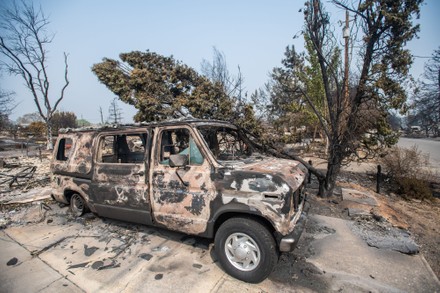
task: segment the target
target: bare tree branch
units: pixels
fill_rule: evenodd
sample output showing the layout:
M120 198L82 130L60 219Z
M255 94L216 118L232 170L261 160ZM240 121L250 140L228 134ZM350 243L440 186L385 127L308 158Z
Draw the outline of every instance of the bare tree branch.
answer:
M50 44L53 40L53 35L47 35L47 28L49 21L45 16L40 6L37 11L32 4L23 0L20 2L14 2L13 8L4 10L1 18L0 25L2 29L0 37L0 54L3 54L9 61L2 61L3 68L11 74L21 76L32 95L39 114L45 122L47 127L47 135L48 149L52 148L51 119L59 104L63 100L67 86L69 85L68 74L68 55L64 52L64 62L65 66L64 75L64 84L60 91L60 93L53 106L52 106L50 90L50 81L47 70L47 54L46 45Z
M309 105L313 110L313 111L319 120L320 122L320 124L327 137L330 138L330 134L327 123L326 124L323 116L322 113L318 111L315 105L308 95L303 89L299 88L298 89L301 93L306 99Z

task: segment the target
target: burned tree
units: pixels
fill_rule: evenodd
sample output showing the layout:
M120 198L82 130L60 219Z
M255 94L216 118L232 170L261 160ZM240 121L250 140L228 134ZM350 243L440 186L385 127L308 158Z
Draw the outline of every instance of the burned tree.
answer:
M238 71L237 75L232 75L229 71L224 53L220 51L215 47L213 47L213 57L211 61L204 59L201 64L201 73L214 84L220 86L232 104L234 109L228 119L229 121L233 121L242 127L247 129L256 135L260 135L262 130L260 124L255 117L254 108L246 100L246 94L244 91L244 78L241 72L240 66L237 67Z
M5 58L1 65L8 73L20 76L31 93L38 112L46 124L47 130L47 149L53 149L52 136L52 117L58 106L64 97L65 90L69 84L68 75L67 53L64 53L64 84L56 98L52 102L50 90L50 81L47 70L47 51L46 47L53 41L53 35L47 33L47 28L50 22L44 14L41 8L36 9L34 5L23 1L19 3L14 2L13 7L9 9L7 8L1 12L1 17L0 52Z
M6 92L0 89L0 130L4 129L8 124L9 123L9 119L8 117L11 112L15 106L14 101L13 92Z
M413 108L415 109L413 120L418 120L422 125L428 135L429 131L434 132L436 136L440 136L440 48L435 50L429 61L425 63L424 72L422 76L422 81L419 82L419 90L416 94L413 104Z
M213 57L212 62L204 59L201 64L201 70L202 74L214 83L218 83L222 86L224 91L228 96L232 96L236 97L241 98L243 94L243 84L244 80L239 67L238 68L239 73L235 76L231 75L228 68L226 61L226 57L223 52L219 51L215 46L213 49Z
M100 81L124 102L132 105L139 110L135 117L135 121L160 121L169 117L186 115L185 110L195 117L206 118L220 118L222 112L232 112L232 105L220 85L214 84L204 77L199 75L195 70L176 60L172 57L166 57L153 52L143 52L136 51L120 54L121 61L106 58L100 63L93 65L92 70Z
M297 71L295 90L308 104L318 119L323 130L329 141L327 171L325 177L320 176L323 189L321 191L322 196L331 196L342 165L346 161L357 158L365 158L375 154L380 147L390 145L397 141L397 137L391 130L388 123L388 112L392 109L401 110L408 98L404 87L412 60L410 53L404 46L418 33L419 26L412 23L413 17L419 17L419 7L423 0L399 1L376 1L368 0L352 2L346 1L331 1L334 5L348 11L354 18L351 34L347 29L343 35L352 41L353 55L360 66L358 71L353 69L349 71L348 62L345 72L334 60L339 48L331 24L330 17L319 0L311 0L306 3L304 14L305 18L304 33L310 44L310 50L316 55L324 92L322 96L327 111L320 111L316 100L311 97L300 74L302 63L298 56L292 54L290 62L284 65Z
M59 130L63 128L74 128L78 126L77 123L77 117L74 112L64 111L57 111L53 114L52 119L52 125L54 133L58 134Z
M122 101L135 107L138 111L134 118L135 121L160 121L172 117L179 117L190 115L197 118L227 120L248 128L255 127L252 106L247 104L239 108L235 108L235 99L227 93L223 84L217 80L212 80L199 74L192 68L176 60L172 56L168 57L147 50L146 52L135 51L120 54L121 61L106 58L100 63L93 65L92 70L100 81Z

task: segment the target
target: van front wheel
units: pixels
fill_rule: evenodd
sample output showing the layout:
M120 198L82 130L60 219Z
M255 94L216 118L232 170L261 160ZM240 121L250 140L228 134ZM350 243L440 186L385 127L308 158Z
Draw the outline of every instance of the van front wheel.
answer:
M72 195L70 201L70 209L72 213L75 217L79 217L83 215L86 211L86 205L84 199L78 194L76 193Z
M223 223L218 230L215 237L215 250L221 265L226 272L232 276L243 281L251 283L257 283L263 281L272 271L277 261L278 256L274 239L269 230L262 224L252 219L239 217L241 218L232 218Z

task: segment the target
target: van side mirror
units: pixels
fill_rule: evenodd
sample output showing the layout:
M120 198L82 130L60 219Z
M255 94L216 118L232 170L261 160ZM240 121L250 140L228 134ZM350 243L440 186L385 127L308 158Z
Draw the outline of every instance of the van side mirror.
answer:
M182 154L174 154L169 156L169 166L172 167L183 167L187 165L188 165L189 159L188 160L188 155Z

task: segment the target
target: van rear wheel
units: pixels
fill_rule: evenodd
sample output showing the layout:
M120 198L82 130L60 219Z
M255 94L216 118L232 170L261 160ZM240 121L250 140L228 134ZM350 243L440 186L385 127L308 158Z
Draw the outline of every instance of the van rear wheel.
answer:
M258 283L264 280L272 271L278 259L276 244L274 238L268 229L261 223L252 219L239 217L241 218L232 218L223 223L219 228L215 237L215 250L221 265L226 272L232 276L243 281L251 283Z
M87 208L84 199L78 194L76 193L72 195L70 201L70 209L72 213L75 217L79 217L81 216L85 213Z

